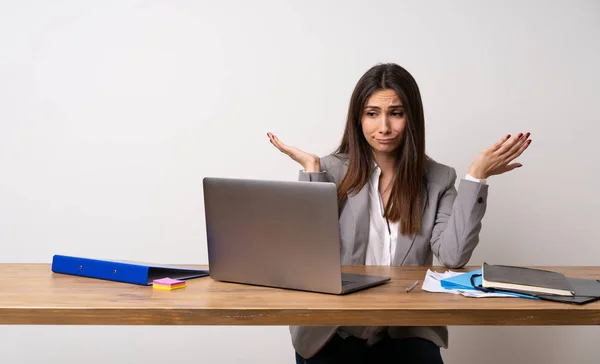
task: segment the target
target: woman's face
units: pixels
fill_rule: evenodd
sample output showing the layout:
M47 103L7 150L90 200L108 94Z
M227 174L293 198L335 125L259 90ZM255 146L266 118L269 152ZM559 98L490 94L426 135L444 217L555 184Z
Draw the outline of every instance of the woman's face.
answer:
M373 93L367 100L361 119L361 123L363 134L375 153L381 153L386 154L394 152L400 146L405 128L406 122L406 118L403 106L395 91L388 89L384 89Z

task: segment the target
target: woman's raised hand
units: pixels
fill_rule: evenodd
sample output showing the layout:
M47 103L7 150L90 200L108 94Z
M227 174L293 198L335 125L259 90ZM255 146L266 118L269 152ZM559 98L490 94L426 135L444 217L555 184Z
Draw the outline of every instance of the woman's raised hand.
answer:
M305 152L295 147L287 145L280 141L276 136L269 132L266 134L269 138L271 143L272 144L283 153L287 155L302 166L306 172L320 172L320 158L316 155Z
M498 175L512 170L521 167L522 163L510 163L515 159L521 155L529 146L531 142L530 133L520 133L511 139L509 134L502 138L494 144L486 149L474 160L469 169L469 174L474 177L480 179L484 179L493 175Z

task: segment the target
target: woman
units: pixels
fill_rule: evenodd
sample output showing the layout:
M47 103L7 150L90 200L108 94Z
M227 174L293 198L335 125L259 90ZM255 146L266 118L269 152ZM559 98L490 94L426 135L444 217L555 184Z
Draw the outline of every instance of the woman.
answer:
M434 253L442 264L450 268L462 267L468 262L476 245L486 207L488 187L485 180L490 176L501 174L522 166L512 161L522 154L530 144L529 133L503 137L480 154L471 164L468 173L455 189L456 173L454 169L434 161L425 155L425 135L423 107L418 86L412 76L403 68L395 64L381 64L370 69L359 79L351 98L346 125L341 144L333 154L322 158L283 143L273 134L267 133L272 144L301 165L300 181L333 182L337 185L340 213L342 265L431 265ZM441 363L440 347L447 347L448 337L447 327L290 327L297 363Z

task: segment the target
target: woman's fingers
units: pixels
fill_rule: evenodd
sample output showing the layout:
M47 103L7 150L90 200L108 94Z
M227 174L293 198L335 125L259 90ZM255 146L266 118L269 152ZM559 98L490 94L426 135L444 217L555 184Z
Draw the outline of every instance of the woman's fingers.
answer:
M512 170L523 166L522 165L521 163L514 163L507 165L505 168L505 172L512 171Z
M522 144L526 141L530 134L531 133L522 134L524 133L520 133L514 137L499 148L496 152L496 154L504 158L505 158L520 148Z
M511 136L509 133L508 135L507 135L503 137L490 147L490 151L492 152L496 151L507 141L508 141Z
M516 135L504 143L501 147L496 150L495 154L500 156L504 155L522 138L523 134L519 133L520 134Z
M287 145L280 141L277 136L273 135L272 133L268 133L270 139L272 144L276 147L283 153L287 155L298 163L302 163L302 158L306 153L299 149L295 147Z
M517 158L528 148L531 143L531 139L524 139L522 143L517 147L519 148L513 148L515 149L511 154L507 156L506 163L508 163L513 160Z
M313 154L310 154L298 148L284 144L274 135L269 132L267 134L270 140L270 142L282 152L298 163L301 164L304 170L312 172L320 172L320 161L319 157Z
M267 133L267 134L269 137L272 144L282 152L286 154L289 154L289 147L280 141L276 136L271 133Z

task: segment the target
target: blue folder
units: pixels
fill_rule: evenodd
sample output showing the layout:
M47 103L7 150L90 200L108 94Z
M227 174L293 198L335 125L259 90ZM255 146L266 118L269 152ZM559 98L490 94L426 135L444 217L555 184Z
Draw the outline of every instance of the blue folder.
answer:
M481 283L481 278L482 270L478 269L462 274L452 277L440 280L442 288L449 289L472 290L478 290L471 284L471 276L478 274L473 280L474 284L480 287L482 282ZM514 296L519 297L533 299L538 299L540 298L531 295L519 293L503 291L493 291L493 293L500 293Z
M52 262L52 272L57 273L128 283L148 286L152 284L153 280L167 277L182 280L193 278L201 277L209 275L209 271L173 266L148 264L139 262L129 262L108 260L94 259L61 255L54 255Z

